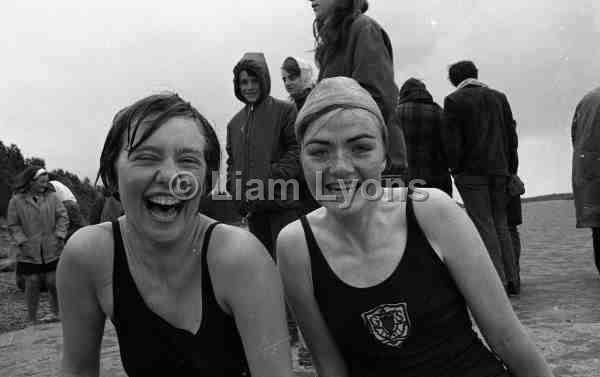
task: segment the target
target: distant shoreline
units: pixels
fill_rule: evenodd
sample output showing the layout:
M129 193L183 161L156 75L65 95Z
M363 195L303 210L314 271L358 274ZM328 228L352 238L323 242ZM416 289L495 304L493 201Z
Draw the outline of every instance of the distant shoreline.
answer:
M522 202L526 203L529 202L553 201L556 200L573 200L573 193L554 193L556 194L552 194L530 197L522 198Z

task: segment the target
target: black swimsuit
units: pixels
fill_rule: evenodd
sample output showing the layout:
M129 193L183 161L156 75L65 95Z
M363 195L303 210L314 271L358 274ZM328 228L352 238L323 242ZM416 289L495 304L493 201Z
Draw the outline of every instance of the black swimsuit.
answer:
M341 280L330 267L318 245L306 217L301 218L310 255L314 293L322 315L347 365L350 376L373 377L393 376L414 377L505 377L510 376L501 362L485 347L472 328L465 301L445 265L430 245L418 224L413 211L412 202L408 198L407 207L407 242L404 255L391 275L382 282L372 287L362 288L352 287Z
M202 288L202 322L196 334L173 326L148 308L140 294L130 272L118 221L113 223L114 253L113 280L113 292L114 312L112 321L116 329L123 366L129 377L164 376L227 377L250 376L241 340L233 318L222 310L215 298L207 262L207 253L211 232L218 223L212 223L206 231L203 242L201 258Z

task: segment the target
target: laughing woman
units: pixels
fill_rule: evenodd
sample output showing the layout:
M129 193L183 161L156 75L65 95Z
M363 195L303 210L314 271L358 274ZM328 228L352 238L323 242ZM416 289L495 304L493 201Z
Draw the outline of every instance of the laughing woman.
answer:
M99 175L107 188L118 192L125 214L113 222L89 226L79 230L68 242L59 265L58 274L59 299L62 312L64 344L62 368L65 376L98 376L100 347L106 317L110 319L116 329L123 366L128 376L291 376L291 363L281 284L273 262L262 245L246 231L219 223L196 212L202 196L211 191L219 171L220 147L213 128L198 111L175 94L162 94L144 98L118 113L109 132L101 155Z
M527 377L548 377L553 375L515 315L482 241L469 217L447 195L436 189L423 189L411 193L404 188L383 190L378 186L385 163L387 131L381 113L372 97L352 79L339 77L324 80L313 89L296 121L296 134L301 147L301 163L310 189L323 206L283 229L278 238L278 264L286 293L312 355L320 377L381 377L393 375L407 377ZM467 309L471 311L491 350L485 347L474 331Z

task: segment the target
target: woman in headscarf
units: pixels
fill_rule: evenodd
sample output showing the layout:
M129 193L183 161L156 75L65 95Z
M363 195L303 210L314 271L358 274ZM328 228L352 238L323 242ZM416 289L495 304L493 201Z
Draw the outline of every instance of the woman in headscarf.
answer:
M285 59L282 65L281 70L282 79L286 89L290 96L290 100L295 104L298 111L301 109L308 95L314 86L315 80L313 72L313 68L309 63L304 61L301 59L289 56Z
M284 228L277 239L278 263L286 294L314 360L318 375L322 377L334 376L481 377L550 377L552 373L517 318L476 229L466 214L446 193L432 188L413 190L404 188L384 189L379 185L386 162L386 141L388 135L383 116L372 98L355 80L339 77L323 80L313 89L297 119L295 129L301 148L301 163L310 189L323 207ZM473 329L469 309L491 349L486 348Z
M57 319L59 310L57 301L56 278L55 273L67 233L69 221L66 209L48 182L48 175L45 169L38 167L27 167L15 180L15 194L10 200L7 213L7 221L9 230L19 249L17 256L17 280L23 277L25 281L25 291L29 320L33 323L37 322L37 315L40 293L40 289L43 285L48 289L52 313L42 320L52 321Z
M98 376L100 347L105 321L108 317L115 326L123 365L128 376L266 376L291 377L290 351L285 323L283 293L273 260L258 240L245 230L220 223L198 212L199 202L216 184L221 159L219 142L212 126L195 108L175 94L165 93L144 98L118 113L107 136L101 156L99 174L106 188L118 194L125 213L116 220L82 228L68 241L58 269L58 289L63 318L63 371L70 376Z
M374 20L365 14L369 7L368 0L310 0L315 16L313 31L316 45L315 58L319 72L318 81L329 77L342 76L353 78L372 95L389 127L388 153L389 161L386 173L392 175L405 174L407 166L406 147L402 130L395 122L394 115L399 96L399 92L394 80L393 54L391 41L385 30Z
M284 61L281 70L282 78L286 89L290 95L290 99L294 102L298 111L302 108L307 97L315 84L312 67L309 63L294 57L287 57ZM302 204L301 212L305 213L309 213L320 206L311 195L306 185L305 181L301 178L299 191Z

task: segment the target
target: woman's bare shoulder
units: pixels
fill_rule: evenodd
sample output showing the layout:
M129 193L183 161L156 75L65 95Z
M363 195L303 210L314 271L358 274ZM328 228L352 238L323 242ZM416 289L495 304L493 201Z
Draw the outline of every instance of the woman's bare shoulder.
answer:
M212 265L216 263L222 267L227 268L241 268L245 265L251 264L257 260L261 260L269 257L265 248L259 240L247 230L236 226L225 224L219 224L213 231L209 244L210 251L208 261Z
M69 239L61 255L61 260L76 264L81 268L93 275L102 271L107 267L112 266L114 246L112 224L108 222L91 225L78 229Z

